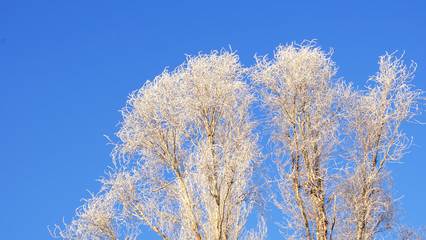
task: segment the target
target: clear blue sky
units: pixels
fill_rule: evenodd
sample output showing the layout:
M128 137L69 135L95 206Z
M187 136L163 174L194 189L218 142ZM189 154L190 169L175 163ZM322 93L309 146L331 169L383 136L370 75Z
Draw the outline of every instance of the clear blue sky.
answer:
M413 84L426 91L426 1L306 1L300 4L295 1L68 1L61 0L43 1L0 0L0 151L0 239L51 239L46 226L62 222L63 217L69 223L76 208L82 204L81 199L89 196L86 190L97 191L100 186L96 181L111 164L109 154L112 148L103 135L111 136L119 129L115 125L122 119L118 111L124 106L129 93L141 87L147 79L152 79L167 66L174 68L185 60L185 54L193 54L229 46L238 52L244 65L249 66L254 63L253 55L271 54L277 45L307 39L316 39L324 49L334 48L334 60L340 68L338 75L362 87L367 79L378 70L378 57L387 51L406 50L405 59L417 61L418 69ZM406 221L426 225L426 181L425 177L426 125L407 125L403 126L409 136L413 136L415 145L404 159L405 164L392 165L397 194L405 197L401 200L407 212ZM269 239L278 239L278 228L270 221ZM144 232L147 240L153 232ZM426 116L419 116L419 120L426 122Z

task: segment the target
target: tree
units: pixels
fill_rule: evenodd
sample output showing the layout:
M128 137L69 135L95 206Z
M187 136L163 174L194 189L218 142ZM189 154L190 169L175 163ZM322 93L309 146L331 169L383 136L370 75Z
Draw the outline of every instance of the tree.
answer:
M143 224L148 226L164 239L241 239L246 220L255 202L257 187L253 178L262 159L257 146L257 137L253 131L256 125L251 117L250 106L254 99L250 87L242 80L246 71L239 62L236 54L224 51L187 58L187 62L171 72L165 71L152 82L148 82L138 91L130 95L127 107L122 110L124 120L117 135L121 141L112 153L118 167L103 181L104 187L99 196L95 196L78 211L76 220L59 232L60 237L71 239L117 239L124 234L124 239L135 239L138 233L138 225ZM252 230L247 236L256 236Z
M333 79L337 69L330 59L331 53L325 53L311 41L300 44L293 44L277 47L273 60L269 61L266 57L259 58L251 76L260 89L264 106L268 110L270 128L273 140L277 143L277 152L278 186L282 200L275 200L276 205L283 211L285 218L284 228L290 229L288 238L295 239L374 239L379 232L392 231L392 226L398 221L398 206L392 195L391 188L391 179L386 165L390 162L398 162L409 145L404 134L399 131L402 122L415 116L418 112L417 101L420 97L422 91L412 89L410 84L415 68L413 63L408 69L401 59L388 54L380 57L380 70L371 80L377 85L365 91L357 91L339 79Z
M402 157L410 144L407 138L400 130L401 124L406 120L412 119L418 112L417 101L420 97L421 91L412 89L410 82L413 77L416 66L413 62L408 68L401 59L394 57L391 53L380 57L379 66L379 72L369 80L374 82L375 86L368 87L367 91L359 93L354 93L352 104L347 111L348 128L351 139L350 150L348 148L348 165L345 169L345 178L342 182L342 191L343 209L348 217L344 222L345 236L350 236L359 240L364 239L371 239L378 233L392 228L398 217L396 202L392 197L391 186L392 180L387 165L392 162L398 162Z
M330 55L326 54L310 42L303 45L292 45L278 47L273 60L269 62L266 57L257 59L257 64L252 75L255 82L261 86L262 100L268 110L273 139L277 142L281 151L276 154L281 155L283 159L276 162L279 174L279 189L284 202L276 202L277 206L285 213L287 223L285 227L294 230L292 238L321 239L331 238L336 218L334 209L336 194L330 191L334 187L334 183L330 180L331 154L339 142L337 135L342 117L342 105L348 92L344 85L338 81L332 81L336 71L335 65L330 59Z
M275 144L274 158L277 175L270 185L279 189L272 192L274 203L284 214L285 239L329 240L334 239L421 239L424 234L423 230L411 228L400 222L401 208L393 192L389 164L400 160L411 144L400 129L403 122L413 119L420 111L418 102L422 97L422 91L414 89L410 82L417 66L413 63L407 67L401 59L390 53L380 57L378 73L372 77L366 90L358 90L336 77L337 67L331 59L332 52L326 53L312 41L277 47L272 60L260 56L253 68L243 68L236 53L224 51L188 57L186 62L171 72L166 71L130 95L127 105L122 111L123 119L118 135L119 141L113 151L114 168L102 181L102 189L77 210L75 219L63 229L57 227L54 236L69 239L136 239L140 233L141 225L145 225L164 239L206 239L210 240L265 239L267 231L265 219L261 218L257 229L244 230L246 220L255 204L263 203L257 178L263 158L258 144L257 123L251 115L256 93L260 93L261 102L269 117L260 123L266 125ZM255 88L245 82L246 78L251 79Z

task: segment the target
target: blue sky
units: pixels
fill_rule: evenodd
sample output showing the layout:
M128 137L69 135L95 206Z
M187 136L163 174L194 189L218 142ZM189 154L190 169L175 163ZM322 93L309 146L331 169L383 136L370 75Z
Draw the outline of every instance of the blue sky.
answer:
M185 54L194 54L228 46L237 51L244 65L249 66L254 63L254 55L272 54L276 46L294 41L300 42L305 39L318 39L318 44L327 50L332 47L335 53L333 59L339 67L338 76L363 87L366 80L378 70L378 56L397 50L406 51L405 60L414 60L419 65L413 85L426 91L426 3L422 1L306 1L300 4L295 1L66 1L37 1L1 0L0 5L0 133L1 166L0 171L0 239L51 239L46 226L61 223L63 216L68 223L84 197L90 197L86 190L97 191L100 186L96 181L111 164L109 154L112 148L103 135L112 136L118 129L117 124L121 119L119 111L124 105L129 93L141 87L147 79L152 79L167 67L173 68L185 61ZM426 224L426 182L425 178L426 126L417 124L405 124L404 129L408 135L414 137L414 145L403 159L404 164L392 164L397 196L404 196L401 201L407 212L405 219L415 225ZM269 239L279 238L278 228L270 221ZM153 236L152 232L145 231L146 240ZM426 116L419 116L418 120L426 123Z

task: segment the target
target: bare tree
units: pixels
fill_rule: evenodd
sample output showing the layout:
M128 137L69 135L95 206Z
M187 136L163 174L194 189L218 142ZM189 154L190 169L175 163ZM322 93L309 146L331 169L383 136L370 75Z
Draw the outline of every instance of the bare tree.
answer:
M245 70L234 53L224 51L187 58L187 62L172 72L165 71L152 82L147 82L143 88L131 95L126 108L122 110L124 121L117 135L121 141L117 146L113 154L118 168L103 181L106 196L114 195L114 201L103 201L109 204L104 212L97 203L97 196L77 213L77 218L59 234L64 238L95 239L118 239L122 231L117 228L123 226L132 229L137 229L138 223L146 225L164 239L241 239L246 220L255 202L257 187L253 179L261 159L257 145L257 137L253 132L256 125L251 118L250 106L254 99L249 86L243 80ZM88 232L85 216L90 213L95 220L100 219L100 224L93 224L94 231ZM126 224L111 224L121 218ZM133 234L124 238L136 236L137 230L128 230ZM118 211L110 211L111 206L117 206Z
M400 126L405 120L409 120L418 113L417 101L420 97L421 91L412 89L410 83L416 67L414 63L408 68L401 59L394 57L391 53L380 57L379 66L379 72L369 80L376 85L369 87L367 91L353 94L354 99L348 110L348 129L352 142L348 151L349 163L345 170L345 178L342 183L343 189L341 196L343 200L343 209L348 217L344 219L342 228L345 232L346 239L372 239L376 233L391 229L396 222L398 208L392 194L391 187L392 179L387 168L388 163L399 161L411 143L400 130Z
M67 239L136 239L141 231L141 225L145 225L164 239L252 240L265 239L267 235L267 224L261 217L257 229L245 230L246 219L259 198L259 186L256 177L263 158L257 145L256 124L252 117L251 109L255 100L254 91L244 80L248 75L260 91L263 105L269 113L267 123L276 146L277 192L274 202L284 213L284 222L279 224L285 229L286 239L307 239L311 240L344 239L368 240L373 239L421 239L424 233L401 224L400 205L392 192L392 180L388 165L401 159L411 143L401 131L401 124L419 114L418 101L423 93L410 85L416 66L413 62L408 68L401 59L389 53L379 58L380 71L369 80L374 84L362 92L334 76L338 70L331 58L332 52L326 54L313 40L277 47L272 61L262 56L251 69L243 68L236 53L224 51L187 57L187 61L172 72L166 70L151 82L147 82L141 89L131 94L122 114L124 119L116 136L120 139L113 152L114 168L102 181L102 189L77 210L75 219L63 229L57 227L52 235Z
M330 59L331 53L325 53L312 42L306 41L301 44L293 44L278 47L272 60L265 58L257 58L257 63L251 75L261 92L263 103L269 113L269 125L273 139L277 145L278 186L282 200L275 200L276 205L284 212L284 223L280 225L287 229L286 233L290 239L315 239L322 240L335 238L340 239L373 239L379 237L378 233L394 231L393 226L399 218L399 206L392 193L392 179L386 164L399 161L410 143L399 129L402 123L419 113L417 103L422 91L412 89L410 84L415 68L415 63L408 68L401 59L388 54L380 57L380 71L370 79L377 86L369 87L367 91L355 91L351 86L334 77L336 70L335 64Z
M348 92L343 84L333 78L336 72L335 64L330 59L330 54L324 52L312 42L305 42L300 45L294 44L277 47L273 61L269 61L266 57L257 59L257 63L252 75L254 81L260 85L264 103L268 111L273 138L278 144L281 150L279 153L282 158L277 163L279 174L279 187L283 201L275 203L285 214L285 227L294 231L290 238L325 239L332 236L335 219L333 212L333 207L335 203L335 194L329 190L334 187L329 172L332 151L339 142L337 136L341 114L342 99Z

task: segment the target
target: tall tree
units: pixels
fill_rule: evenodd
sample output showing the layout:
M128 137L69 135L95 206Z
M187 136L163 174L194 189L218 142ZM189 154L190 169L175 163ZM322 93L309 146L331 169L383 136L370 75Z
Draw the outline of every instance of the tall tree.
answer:
M420 113L418 100L422 98L422 91L414 89L410 83L417 65L406 66L402 60L389 53L379 58L379 72L370 79L372 85L361 91L335 77L337 69L331 58L332 53L326 53L312 41L300 43L277 47L272 61L265 57L257 58L256 65L249 69L242 67L235 53L224 51L188 57L186 62L171 72L167 70L132 94L122 112L124 120L117 135L119 140L113 152L114 168L102 181L102 189L77 210L75 219L62 230L58 228L56 236L68 239L136 239L140 233L141 225L145 225L164 239L205 239L210 240L265 239L267 230L265 220L260 218L258 230L244 231L247 218L258 198L259 185L255 180L263 158L257 145L256 122L251 118L255 91L244 81L248 76L256 86L269 117L265 122L276 145L277 190L272 193L279 195L274 202L283 213L286 239L307 239L311 240L344 239L368 240L382 238L421 239L424 231L407 227L400 222L400 207L393 194L389 163L399 161L411 143L401 130L401 124Z
M164 239L240 239L243 233L243 228L254 203L257 186L253 179L261 159L257 145L257 137L254 133L255 123L251 118L250 106L254 99L249 86L243 81L244 71L236 54L224 51L187 58L187 62L171 72L165 71L152 82L147 82L143 88L131 95L126 108L122 111L124 120L117 135L121 141L117 146L113 154L118 167L109 177L103 180L104 190L102 197L111 195L110 207L114 209L115 216L98 211L95 217L106 223L102 226L95 221L92 225L98 230L93 232L81 231L88 224L84 217L91 205L96 205L91 199L74 221L63 230L59 232L62 237L74 239L116 239L124 231L119 228L124 226L130 234L125 239L137 236L137 225L144 223ZM125 225L121 222L139 222Z
M361 240L374 238L375 234L387 230L391 230L398 220L398 209L397 202L393 199L391 186L392 180L387 164L399 161L411 143L400 129L402 123L412 118L419 113L417 102L421 96L421 91L413 89L410 83L413 77L416 66L413 62L408 68L401 59L389 54L380 57L379 66L379 72L370 79L375 85L368 87L367 91L354 93L353 100L348 102L350 106L348 110L348 134L351 138L348 150L348 164L345 169L345 176L341 184L342 188L341 196L343 201L342 210L346 216L341 229L347 238Z
M257 63L252 72L253 81L258 84L264 105L268 111L270 127L273 139L277 144L277 155L278 183L281 199L274 202L283 211L285 220L283 226L291 239L355 239L359 240L374 239L383 231L390 236L399 230L393 227L398 225L400 208L392 193L392 180L387 165L392 162L398 162L411 143L400 130L401 124L419 114L418 101L421 97L422 92L411 87L410 82L414 75L415 63L407 67L401 59L389 54L380 57L378 73L370 79L375 85L364 91L355 90L348 84L339 79L334 79L336 68L330 57L312 42L307 41L299 45L293 44L278 47L272 60L265 58L257 58Z
M336 72L335 64L330 59L330 54L324 52L312 42L305 42L301 45L293 44L277 47L273 60L269 61L266 57L258 58L252 76L254 80L260 87L263 98L263 102L268 111L273 138L278 145L280 160L276 161L279 174L279 189L283 201L276 201L277 206L285 213L285 227L294 232L288 237L298 239L303 238L325 240L332 236L335 219L333 208L335 201L335 193L330 191L334 187L334 183L330 179L330 170L331 153L339 143L337 136L341 117L342 99L349 93L343 84L333 79Z

